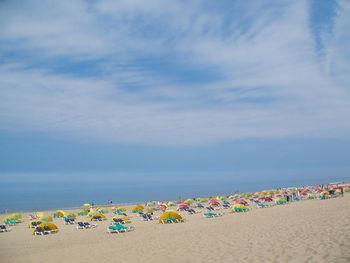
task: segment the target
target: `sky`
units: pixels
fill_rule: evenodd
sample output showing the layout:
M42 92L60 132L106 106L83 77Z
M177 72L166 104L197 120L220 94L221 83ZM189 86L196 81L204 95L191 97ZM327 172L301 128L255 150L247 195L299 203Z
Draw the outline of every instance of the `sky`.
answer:
M246 174L257 177L271 174L302 177L322 175L337 178L350 175L350 2L345 0L233 1L178 1L142 0L28 1L0 1L0 171L2 178L35 178L34 174L45 173L81 174L91 172L103 174L129 172L145 178L150 173L166 174L177 172L179 177L204 173L233 177Z

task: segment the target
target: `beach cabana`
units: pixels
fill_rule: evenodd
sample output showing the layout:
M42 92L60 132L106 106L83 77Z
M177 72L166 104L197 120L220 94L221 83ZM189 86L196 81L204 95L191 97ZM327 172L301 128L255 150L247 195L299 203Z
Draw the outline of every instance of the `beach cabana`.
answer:
M138 205L134 206L134 208L132 210L133 213L142 212L144 209L145 208L141 205Z
M168 223L179 222L183 222L184 220L177 212L173 211L170 211L163 213L159 219L159 223L163 223L161 224Z

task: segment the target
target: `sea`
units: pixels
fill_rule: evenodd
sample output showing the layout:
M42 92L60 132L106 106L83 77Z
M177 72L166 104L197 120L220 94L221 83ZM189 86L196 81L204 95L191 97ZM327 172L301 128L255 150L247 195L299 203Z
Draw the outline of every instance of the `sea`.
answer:
M85 203L93 203L97 205L107 205L110 200L115 204L131 204L138 203L142 204L148 201L166 201L200 197L207 197L221 195L229 195L234 193L253 192L281 188L315 185L336 182L350 182L350 176L346 175L336 176L329 174L306 176L293 176L293 173L272 173L272 175L267 172L261 173L238 174L234 173L210 173L201 172L189 174L183 173L132 174L128 173L108 174L99 173L75 174L70 173L24 174L19 175L7 174L1 174L0 207L0 212L20 212L65 209L81 207Z

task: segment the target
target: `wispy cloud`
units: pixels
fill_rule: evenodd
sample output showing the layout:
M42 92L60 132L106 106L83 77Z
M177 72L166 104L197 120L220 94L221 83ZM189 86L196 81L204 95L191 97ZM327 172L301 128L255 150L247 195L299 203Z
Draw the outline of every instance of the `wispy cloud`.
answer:
M285 136L304 137L347 137L350 129L348 118L350 112L349 75L346 71L349 66L349 38L347 34L349 7L346 2L340 2L333 23L332 35L327 32L322 36L325 52L320 56L310 25L310 6L307 1L292 1L267 5L257 1L248 5L240 2L213 4L198 2L167 2L155 0L145 2L136 1L57 1L54 6L44 1L37 1L27 5L14 1L1 3L0 14L4 30L1 34L2 65L0 69L0 121L2 128L40 131L114 142L162 145L187 145L213 143L248 137L281 137Z

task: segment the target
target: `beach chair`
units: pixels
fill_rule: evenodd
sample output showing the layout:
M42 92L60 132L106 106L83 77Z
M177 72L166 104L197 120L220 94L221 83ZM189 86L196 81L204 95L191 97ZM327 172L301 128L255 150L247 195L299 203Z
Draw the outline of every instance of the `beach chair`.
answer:
M35 235L41 235L48 234L47 230L46 232L42 227L36 227Z
M85 226L83 222L77 222L77 229L85 229Z
M120 233L117 227L115 226L109 226L107 229L107 233Z
M84 224L85 228L94 228L98 226L95 224L91 224L87 222L82 223Z
M132 231L136 228L134 226L126 227L125 226L120 224L119 224L114 225L118 228L118 231L123 232L127 232Z
M51 233L55 233L59 230L57 229L51 229L49 228L51 227L47 226L42 227L44 228L45 233L49 234Z
M11 231L11 228L10 228L5 225L0 225L0 232L7 232Z
M215 213L210 212L208 213L204 213L203 216L207 218L209 218L214 217Z
M164 218L161 220L162 224L169 223L173 223L173 221L167 218Z

